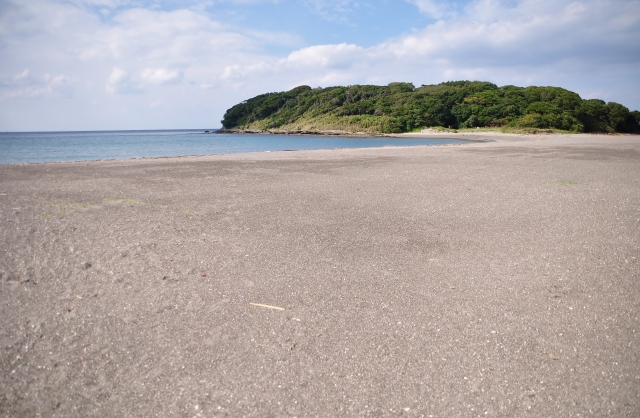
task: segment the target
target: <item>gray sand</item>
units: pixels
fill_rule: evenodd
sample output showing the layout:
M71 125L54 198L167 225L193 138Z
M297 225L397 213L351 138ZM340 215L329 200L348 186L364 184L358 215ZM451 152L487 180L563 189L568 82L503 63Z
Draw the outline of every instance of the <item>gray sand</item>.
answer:
M640 138L588 136L500 137L498 142L457 146L289 152L124 161L0 166L0 417L8 416L329 416L344 415L387 416L640 416ZM250 303L277 306L285 310L265 308Z

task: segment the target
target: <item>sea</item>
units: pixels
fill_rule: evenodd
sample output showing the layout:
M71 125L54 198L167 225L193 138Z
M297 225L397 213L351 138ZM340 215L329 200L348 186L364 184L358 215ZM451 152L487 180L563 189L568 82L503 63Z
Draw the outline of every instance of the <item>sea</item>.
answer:
M309 150L343 148L364 148L394 146L436 145L464 143L464 140L431 138L351 137L326 136L276 135L244 134L214 134L215 129L194 129L192 130L162 130L59 132L0 132L0 164L103 160L197 155L224 154L289 150Z

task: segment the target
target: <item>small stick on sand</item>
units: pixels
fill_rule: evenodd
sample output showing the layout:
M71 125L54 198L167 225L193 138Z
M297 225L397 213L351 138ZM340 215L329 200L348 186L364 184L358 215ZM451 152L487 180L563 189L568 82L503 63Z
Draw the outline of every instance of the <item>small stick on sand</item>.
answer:
M277 310L283 311L286 309L279 307L273 306L261 304L253 303L248 303L253 306L260 307Z

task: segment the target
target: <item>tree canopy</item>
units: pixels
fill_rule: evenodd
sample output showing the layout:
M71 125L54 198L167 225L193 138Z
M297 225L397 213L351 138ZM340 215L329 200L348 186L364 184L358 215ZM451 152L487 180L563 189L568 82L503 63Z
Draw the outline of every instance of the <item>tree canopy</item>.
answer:
M423 85L417 88L411 83L394 82L386 86L356 85L344 87L312 88L308 86L301 86L285 92L262 94L234 106L225 113L222 124L225 129L341 129L373 132L398 133L425 127L469 128L482 127L502 127L552 129L573 132L640 133L640 111L631 112L621 104L594 99L584 100L576 93L557 87L533 87L499 86L488 82L472 81L455 81L432 85Z

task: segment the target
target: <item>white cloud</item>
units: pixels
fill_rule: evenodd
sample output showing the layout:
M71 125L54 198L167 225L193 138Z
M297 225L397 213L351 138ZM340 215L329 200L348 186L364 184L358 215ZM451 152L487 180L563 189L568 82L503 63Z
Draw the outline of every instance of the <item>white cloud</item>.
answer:
M132 60L142 62L181 62L192 63L199 57L209 59L213 53L227 51L237 51L245 49L258 49L259 41L226 29L220 24L205 16L189 10L178 10L170 12L136 9L130 9L116 15L113 19L113 25L102 26L89 47L81 53L83 59L101 59Z
M17 98L38 98L47 97L52 98L69 97L73 92L73 79L63 74L51 75L47 73L36 75L32 74L31 70L27 68L11 77L4 77L0 83L0 101Z
M280 61L281 64L297 66L304 66L323 67L348 67L352 65L354 61L361 57L364 49L356 45L343 43L336 45L321 45L304 48L293 52L285 59Z
M172 71L162 68L158 68L154 69L150 68L145 68L141 73L141 77L143 81L153 84L158 84L158 85L170 83L178 81L181 77L181 74L177 71Z
M439 1L433 0L408 0L409 3L414 4L418 8L420 12L435 18L441 18L445 13L446 9L446 5Z
M303 48L293 52L283 59L270 59L247 65L237 65L227 66L219 78L226 82L231 82L235 89L247 87L247 80L263 80L270 84L274 84L274 79L281 79L280 88L290 88L300 84L331 85L341 82L351 82L353 76L347 75L353 67L357 65L359 58L366 59L364 48L351 44L340 44L336 45L322 45Z
M105 87L106 91L110 93L126 93L135 91L136 89L133 82L130 77L127 71L117 67L115 67L111 72L108 78L107 83Z
M28 79L30 73L29 69L26 69L12 77L14 81L16 81Z
M134 3L129 0L68 0L68 2L77 6L100 6L108 8L114 8Z
M640 75L640 47L634 39L640 39L640 2L596 0L578 3L569 1L529 0L517 1L478 0L467 4L463 14L436 22L416 32L367 48L347 44L315 46L294 51L285 59L271 59L233 68L237 78L251 78L267 85L282 79L281 85L291 86L297 80L313 85L321 85L338 80L354 83L383 82L406 80L418 83L434 83L455 79L485 79L501 84L553 84L575 89L587 96L604 79L596 74L610 77L623 71ZM628 93L628 87L611 93L640 103L640 96ZM639 82L625 78L639 88Z

